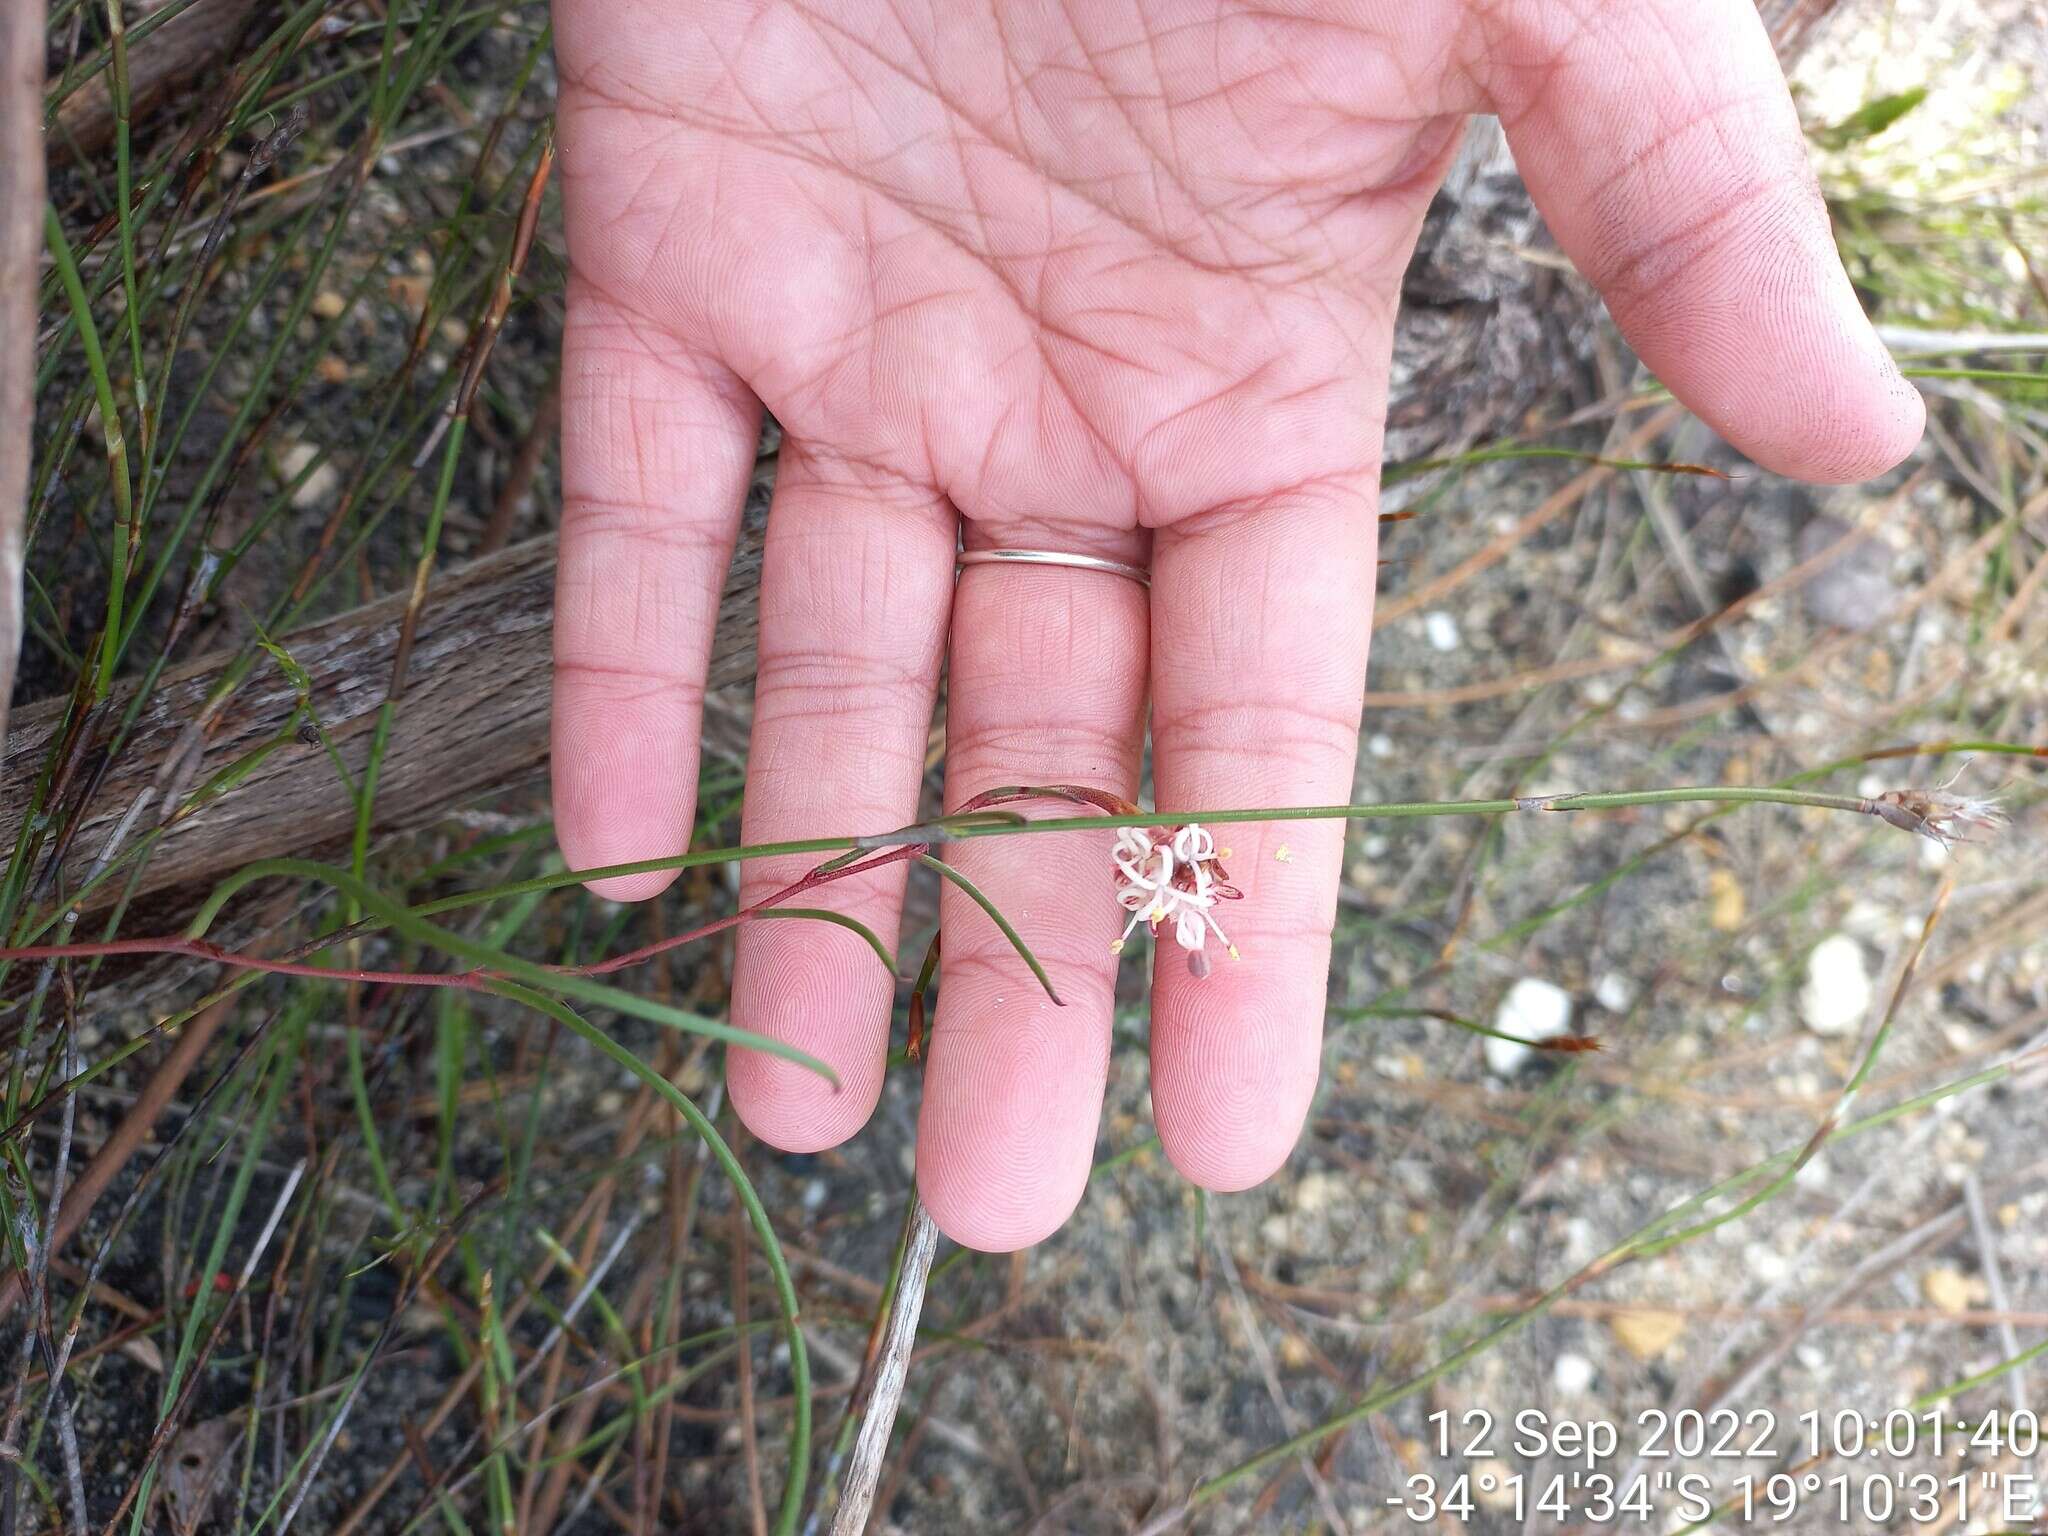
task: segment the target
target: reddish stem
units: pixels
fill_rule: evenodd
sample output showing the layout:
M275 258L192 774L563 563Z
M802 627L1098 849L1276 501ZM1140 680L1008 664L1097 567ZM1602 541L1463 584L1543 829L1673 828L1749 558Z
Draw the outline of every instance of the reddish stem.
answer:
M552 971L587 976L600 976L643 962L678 947L734 927L767 909L832 881L873 870L894 863L905 862L929 851L930 844L910 844L886 850L869 859L832 869L815 868L797 882L749 906L684 933L666 938L607 960L580 967L548 967Z
M199 938L165 936L92 942L0 948L0 961L81 959L143 955L179 955L241 969L288 976L379 985L430 987L480 991L502 976L486 968L453 973L434 973L332 968L229 951ZM621 970L738 925L791 898L843 878L912 859L929 851L929 843L891 848L853 864L811 870L798 881L730 915L613 958L580 966L548 966L553 973L593 977Z

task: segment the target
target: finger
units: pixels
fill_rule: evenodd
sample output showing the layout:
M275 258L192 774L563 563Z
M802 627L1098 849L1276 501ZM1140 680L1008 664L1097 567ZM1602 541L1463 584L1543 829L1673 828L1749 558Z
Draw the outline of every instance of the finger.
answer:
M694 819L701 706L720 597L758 439L760 407L746 387L719 364L572 281L563 353L562 402L563 504L555 605L552 775L558 840L571 868L588 868L677 854L687 848ZM655 873L592 882L592 890L616 900L640 900L663 889L674 875Z
M1113 895L1110 833L1077 833L1026 839L982 839L955 844L944 853L1003 912L1048 971L1065 1006L1055 1006L991 920L950 884L942 893L942 972L919 1127L918 1179L921 1196L942 1230L965 1246L1003 1252L1036 1243L1063 1224L1085 1188L1104 1088L1116 969L1110 945L1122 923ZM956 589L948 691L947 806L1005 784L1077 783L1128 797L1134 794L1142 742L1146 663L1146 601L1143 587L1122 575L1066 568L977 565L966 568ZM1142 556L1141 540L1130 535L1086 547L1085 552L1131 563ZM1050 534L1018 542L1049 548Z
M949 504L930 492L880 487L784 442L764 552L755 708L743 822L745 843L892 830L915 821L952 588L957 521ZM736 1024L797 1046L831 1064L839 1089L808 1069L766 1053L735 1049L728 1058L728 1085L736 1111L758 1137L788 1151L814 1151L842 1142L864 1124L881 1090L895 980L857 933L819 922L749 923L738 935L732 1011ZM905 864L819 886L794 904L843 912L870 927L893 954L897 946ZM743 867L742 904L760 901L794 882L819 862L814 855L747 862Z
M1159 532L1155 546L1153 600L1154 777L1161 810L1339 804L1350 800L1371 616L1376 530L1373 476L1358 476ZM1165 924L1155 940L1152 1052L1154 1114L1163 1146L1178 1169L1207 1188L1231 1191L1260 1182L1285 1161L1298 1136L1315 1086L1345 824L1325 821L1214 826L1229 879L1244 895L1214 909L1239 958L1208 948L1209 975L1197 979Z
M1871 329L1842 268L1796 114L1762 21L1750 0L1633 0L1627 4L1506 7L1508 68L1493 85L1497 106L1533 197L1566 253L1602 292L1619 326L1644 361L1690 408L1757 462L1776 472L1832 483L1866 478L1897 463L1919 442L1925 409Z

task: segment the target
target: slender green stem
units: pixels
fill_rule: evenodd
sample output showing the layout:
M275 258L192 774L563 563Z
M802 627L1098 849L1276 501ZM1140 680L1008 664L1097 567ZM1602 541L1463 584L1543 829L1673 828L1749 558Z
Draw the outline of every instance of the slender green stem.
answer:
M141 292L135 258L131 129L131 98L122 0L106 0L111 56L111 97L115 115L117 170L117 224L126 322L131 358L131 404L137 427L138 463L146 479L150 463L148 396L141 340ZM131 522L130 537L137 536L137 525Z
M1350 805L1155 812L1000 821L943 819L894 832L863 837L825 837L694 851L684 854L577 871L556 871L476 892L458 893L411 908L415 916L427 917L486 901L624 875L676 870L763 858L809 854L828 855L928 842L960 841L980 837L1024 836L1131 827L1177 826L1195 820L1207 825L1297 821L1404 819L1463 815L1490 816L1526 811L1558 812L1617 809L1644 805L1700 803L1782 804L1851 812L1865 811L1861 798L1791 789L1703 786L1639 791L1602 792L1553 797L1430 802L1381 802Z
M896 961L877 934L868 926L849 915L828 909L799 907L772 907L755 911L749 920L798 919L826 922L854 932L868 945L892 977L896 975Z
M111 554L104 634L99 651L96 693L102 697L110 685L119 650L133 513L125 441L106 359L75 258L53 205L45 208L46 241L78 329L99 406L117 520Z
M1985 368L1905 367L1899 371L1908 377L1996 382L2022 382L2048 386L2048 373L2026 370L2005 370Z
M2015 1355L1971 1376L1947 1384L1923 1394L1910 1405L1915 1412L1922 1411L1944 1400L1952 1398L1998 1378L2048 1353L2048 1337Z

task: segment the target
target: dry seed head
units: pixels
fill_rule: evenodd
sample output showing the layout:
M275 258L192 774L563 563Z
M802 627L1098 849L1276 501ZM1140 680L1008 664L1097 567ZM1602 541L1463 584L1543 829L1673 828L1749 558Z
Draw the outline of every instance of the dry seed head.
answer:
M1985 840L1972 837L1972 832L1993 836L2009 822L1996 796L1964 796L1953 793L1951 788L1969 766L1968 761L1940 786L1925 790L1909 789L1886 792L1868 803L1867 810L1897 828L1925 837L1948 849L1957 844Z

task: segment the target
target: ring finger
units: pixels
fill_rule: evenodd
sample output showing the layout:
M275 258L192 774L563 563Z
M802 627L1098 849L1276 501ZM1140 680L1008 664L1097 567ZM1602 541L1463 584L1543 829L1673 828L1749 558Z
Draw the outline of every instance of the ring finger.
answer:
M943 968L919 1129L918 1180L923 1200L944 1232L969 1247L1003 1252L1039 1241L1067 1219L1086 1185L1104 1088L1117 962L1110 948L1123 916L1112 897L1109 832L1043 838L971 840L954 845L946 855L1011 921L1050 975L1065 1006L1055 1006L991 920L950 883L942 894ZM949 810L987 789L1010 784L1075 783L1130 797L1136 790L1144 727L1148 634L1147 592L1139 582L1111 572L1052 566L977 564L964 569L955 594L949 685L946 803ZM1142 565L1143 534L1080 535L1068 529L1013 535L1005 545L1057 549ZM970 548L992 545L988 532L969 526ZM1024 814L1073 814L1025 805Z

